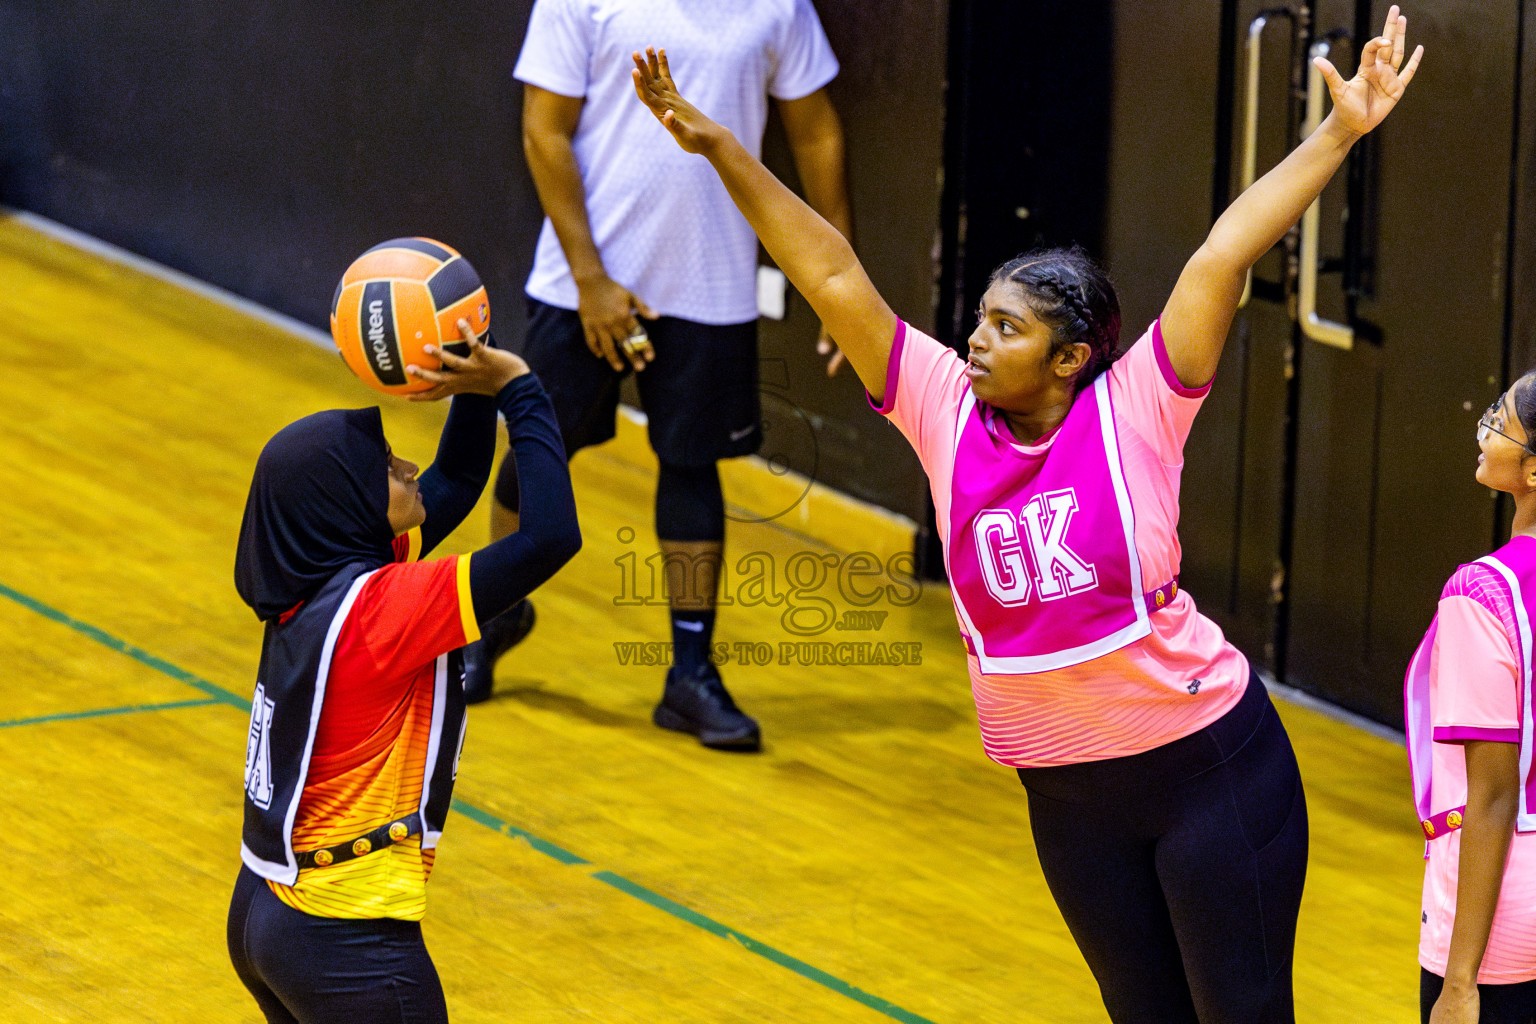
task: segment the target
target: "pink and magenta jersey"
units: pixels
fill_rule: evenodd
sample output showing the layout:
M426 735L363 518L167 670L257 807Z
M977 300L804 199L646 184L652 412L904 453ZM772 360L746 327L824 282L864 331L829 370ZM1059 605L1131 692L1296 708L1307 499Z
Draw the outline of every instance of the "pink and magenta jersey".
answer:
M1171 579L1149 599L1143 588L1134 538L1134 519L1115 430L1107 377L1101 376L1074 402L1044 451L1032 454L1018 446L1003 418L967 394L958 413L959 435L951 478L946 560L952 596L965 645L985 674L1035 673L1069 667L1125 647L1150 633L1149 607L1162 607L1177 591Z
M984 749L996 762L1018 767L1067 764L1140 753L1197 731L1224 714L1240 697L1249 677L1247 661L1173 582L1179 574L1180 549L1176 531L1183 444L1208 388L1186 389L1172 371L1157 323L1108 370L1103 380L1079 394L1066 423L1033 445L1018 445L971 394L963 362L951 349L899 322L879 412L888 415L914 447L930 480L941 537L949 554L962 632L980 634L980 643L968 643L969 667ZM1113 564L1140 576L1125 583L1126 600L1148 598L1144 624L1100 645L1113 648L1095 656L1094 642L1063 642L1085 656L1032 660L1039 652L994 612L983 617L966 613L981 602L964 597L973 577L1009 584L1009 572L964 562L976 544L958 532L962 528L1001 551L1026 541L1053 551L1047 529L1066 514L1127 525L1134 544L1121 543ZM1018 520L1028 528L1033 510L1038 526L1007 536L1000 515L995 529L980 517L994 513L983 505L1010 506L1005 494L1016 472L1008 458L1043 461L1058 443L1082 452L1085 469L1068 510L1063 479L1055 479L1026 500ZM1063 589L1068 589L1075 571L1070 554L1054 562ZM1020 652L1021 658L978 658L977 649ZM988 443L1002 452L996 460L985 457ZM965 478L957 489L957 451ZM1112 500L1123 505L1116 510L1099 508ZM1094 634L1115 637L1108 625ZM961 526L950 524L956 510Z
M1430 650L1428 708L1433 742L1430 748L1432 813L1463 806L1468 798L1463 743L1469 739L1519 743L1522 721L1520 702L1520 631L1510 586L1493 567L1480 561L1461 566L1444 588L1438 607L1435 631ZM1485 984L1509 984L1536 980L1536 832L1517 832L1512 839L1490 937L1477 980ZM1424 968L1444 976L1455 917L1461 832L1454 831L1429 841L1423 890L1419 960ZM1510 544L1536 547L1536 538L1517 538Z

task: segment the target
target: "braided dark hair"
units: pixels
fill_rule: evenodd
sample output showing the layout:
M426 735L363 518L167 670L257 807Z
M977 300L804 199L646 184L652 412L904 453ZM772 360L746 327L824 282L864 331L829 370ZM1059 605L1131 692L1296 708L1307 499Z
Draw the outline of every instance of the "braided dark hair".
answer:
M1116 359L1121 322L1118 297L1105 271L1077 244L1067 248L1036 249L1001 264L989 278L989 286L1005 280L1020 285L1032 312L1053 331L1052 355L1075 343L1087 343L1091 350L1087 360L1073 380L1075 392L1080 392L1094 381Z
M1527 433L1527 442L1525 447L1527 455L1536 455L1536 385L1536 367L1532 367L1510 387L1511 398L1517 417Z

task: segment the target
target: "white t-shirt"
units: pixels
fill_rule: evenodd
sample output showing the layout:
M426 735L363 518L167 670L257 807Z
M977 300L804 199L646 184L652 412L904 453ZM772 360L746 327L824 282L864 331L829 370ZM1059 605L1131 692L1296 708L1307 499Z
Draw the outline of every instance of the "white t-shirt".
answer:
M514 75L518 80L560 95L585 98L574 141L593 237L609 275L660 313L709 324L742 323L756 319L756 238L705 158L683 152L634 93L631 52L664 47L681 93L704 113L728 128L755 155L759 154L769 95L782 100L801 99L828 84L839 68L810 0L536 0ZM578 292L552 224L545 218L526 292L539 301L574 311Z

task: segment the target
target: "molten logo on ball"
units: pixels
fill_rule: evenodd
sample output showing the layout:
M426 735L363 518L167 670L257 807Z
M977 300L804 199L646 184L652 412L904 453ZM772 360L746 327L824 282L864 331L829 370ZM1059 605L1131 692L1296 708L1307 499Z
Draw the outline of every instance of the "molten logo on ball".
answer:
M480 279L468 262L451 247L426 238L399 238L370 248L347 269L336 289L331 310L331 333L347 366L368 386L393 395L425 390L433 385L405 375L405 366L413 364L426 369L438 369L441 360L424 352L426 344L461 354L466 351L456 323L465 319L482 342L489 332L488 298Z
M370 281L365 283L359 312L358 330L364 334L366 342L365 354L372 379L385 387L396 388L409 383L402 364L392 314L392 284L386 281Z
M383 301L375 300L369 303L369 338L374 355L376 365L385 370L393 369L384 335Z

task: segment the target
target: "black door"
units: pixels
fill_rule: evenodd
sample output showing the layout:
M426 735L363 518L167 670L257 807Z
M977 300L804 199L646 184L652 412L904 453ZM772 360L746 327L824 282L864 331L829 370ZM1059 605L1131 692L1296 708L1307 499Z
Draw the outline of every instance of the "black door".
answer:
M1354 153L1350 168L1326 192L1320 207L1316 305L1323 338L1350 344L1347 349L1305 338L1298 354L1298 415L1285 667L1286 681L1386 723L1401 726L1401 673L1433 613L1440 588L1455 566L1487 552L1495 535L1496 503L1476 481L1475 421L1505 382L1505 320L1520 4L1437 0L1410 8L1409 42L1426 45L1425 65L1399 109ZM1348 75L1358 58L1358 41L1381 29L1381 5L1323 0L1315 8L1313 46L1338 40L1331 59Z
M963 353L993 268L1033 248L1080 245L1096 256L1101 255L1111 81L1101 72L1111 55L1111 0L1079 0L1070 6L1043 0L951 0L949 7L949 76L946 93L943 186L936 288L935 337ZM917 570L924 578L943 579L945 573L931 497L917 542ZM997 59L999 40L1006 40L1007 59Z
M1121 297L1128 344L1159 313L1182 268L1243 184L1245 166L1261 171L1279 161L1292 146L1300 113L1294 80L1307 27L1305 13L1278 12L1252 0L1212 4L1193 1L1116 5L1110 175L1105 234L1108 263ZM1288 370L1295 326L1290 311L1296 241L1293 236L1259 263L1249 297L1234 324L1217 377L1187 444L1181 503L1182 585L1258 667L1280 672L1284 649L1276 643L1280 622L1288 479L1288 408L1295 398Z
M1465 0L1421 0L1408 9L1410 45L1425 43L1426 61L1400 109L1355 151L1310 218L1258 264L1250 295L1233 326L1217 379L1186 447L1181 526L1184 586L1255 664L1287 682L1389 724L1400 726L1402 672L1453 566L1487 552L1499 536L1499 507L1475 481L1475 420L1508 380L1509 322L1536 322L1536 316L1507 311L1511 265L1536 266L1510 229L1517 142L1517 86L1522 4ZM1156 314L1188 256L1244 182L1248 163L1259 175L1279 161L1307 132L1309 88L1319 101L1311 115L1327 113L1326 89L1308 70L1316 46L1347 76L1354 73L1362 41L1381 30L1387 5L1366 0L1327 0L1281 7L1258 0L1226 0L1220 5L1170 1L1117 5L1106 248L1132 328Z

